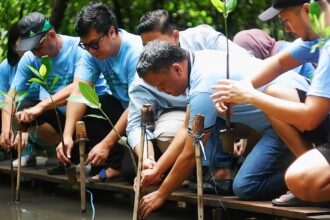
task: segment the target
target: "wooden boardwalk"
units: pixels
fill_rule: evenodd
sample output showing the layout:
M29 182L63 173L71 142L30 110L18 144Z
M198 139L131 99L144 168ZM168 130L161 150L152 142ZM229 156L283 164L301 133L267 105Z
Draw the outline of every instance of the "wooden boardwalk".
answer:
M308 207L278 207L274 206L268 201L241 201L236 198L238 197L230 196L222 196L210 195L204 194L204 205L213 209L214 212L219 214L214 214L213 219L227 219L220 213L224 212L221 202L225 208L232 211L244 211L254 213L259 213L271 216L277 216L273 219L326 219L330 220L330 208ZM22 170L22 176L24 176L54 183L67 184L69 179L64 175L47 175L45 166L36 168L30 167L24 167ZM124 193L132 195L134 194L132 186L123 181L113 181L108 183L86 183L86 187L91 188ZM182 204L196 204L197 199L196 194L184 188L182 188L173 193L169 198L169 200L180 202ZM9 161L0 162L0 173L10 174L10 170Z

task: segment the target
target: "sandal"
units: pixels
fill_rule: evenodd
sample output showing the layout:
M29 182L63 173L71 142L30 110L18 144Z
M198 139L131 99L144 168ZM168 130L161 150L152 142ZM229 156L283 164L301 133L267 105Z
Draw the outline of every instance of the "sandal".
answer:
M305 201L301 200L293 195L289 190L286 194L282 195L278 198L272 200L272 204L275 206L286 207L323 207L327 207L329 206L329 202L313 202Z
M109 167L109 168L104 169L100 169L100 170L97 175L92 177L88 178L88 182L94 183L101 182L106 182L110 180L111 179L113 179L120 176L121 172L117 170L113 170L117 172L112 176L110 177L107 176L107 169L111 169L113 169ZM97 177L97 178L94 177L98 176Z

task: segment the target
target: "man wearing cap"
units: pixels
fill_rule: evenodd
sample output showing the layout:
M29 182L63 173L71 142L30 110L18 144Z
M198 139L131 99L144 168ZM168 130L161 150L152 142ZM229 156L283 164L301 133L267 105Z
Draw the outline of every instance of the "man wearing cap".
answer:
M52 92L54 102L57 107L66 104L66 99L70 94L73 87L72 83L76 68L76 64L84 51L78 46L79 38L62 35L57 34L48 20L43 14L37 12L33 12L24 17L19 21L20 39L17 49L19 51L27 51L21 59L18 65L17 70L9 91L9 95L6 99L7 103L11 103L10 97L14 97L16 92L29 89L28 80L34 76L32 72L27 68L32 65L36 70L40 68L41 62L40 58L43 56L50 56L52 63L52 70L48 78L51 83L57 74L60 78ZM27 123L36 120L37 125L43 124L46 122L52 126L52 134L48 133L49 137L46 141L51 141L53 145L59 143L60 139L59 135L52 136L59 133L59 126L56 121L55 113L53 110L53 104L46 89L40 88L39 95L40 102L38 102L26 109L16 114L19 121ZM10 148L12 144L12 134L10 130L10 116L12 111L9 104L3 112L1 143ZM61 107L59 113L62 123L64 123L65 117L65 107ZM96 90L103 94L108 92L108 86L98 87Z
M222 104L226 102L245 103L252 104L263 110L280 136L294 154L299 157L288 170L285 177L287 186L298 198L310 201L329 201L329 175L330 148L329 143L329 102L329 45L330 41L326 40L325 45L316 49L314 53L310 52L312 46L319 42L318 36L313 30L309 21L308 12L310 5L308 0L290 1L274 0L272 6L258 17L263 20L268 20L278 14L281 20L285 21L285 29L300 37L286 50L268 59L267 64L256 74L251 77L250 81L239 82L223 80L214 88L219 91L213 95L219 112L224 112L227 108ZM306 62L313 62L318 64L308 92L272 85L265 89L266 94L257 92L253 88L258 88L284 72ZM272 202L277 205L295 205L298 200L290 194ZM325 0L319 0L318 3L321 9L325 14L326 24L330 25L330 4ZM312 149L314 145L317 149Z

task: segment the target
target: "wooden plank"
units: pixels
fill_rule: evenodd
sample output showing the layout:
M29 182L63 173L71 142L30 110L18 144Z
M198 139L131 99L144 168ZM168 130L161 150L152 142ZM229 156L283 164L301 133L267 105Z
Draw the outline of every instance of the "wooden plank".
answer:
M221 207L223 206L227 209L233 209L245 211L284 217L298 219L330 219L330 208L308 207L278 207L274 206L268 201L242 201L237 199L239 198L232 196L221 196L204 194L204 205L212 207ZM64 184L68 183L67 177L64 175L48 175L45 168L39 168L24 167L22 170L22 176L25 176L50 182ZM86 187L91 188L112 191L130 194L134 193L132 186L126 182L113 180L114 181L103 183L87 183ZM194 204L198 203L196 194L185 188L181 188L173 193L169 198L169 200L189 203ZM10 170L9 161L0 162L0 172L3 173L10 174ZM158 187L153 187L146 192L149 192L154 190Z

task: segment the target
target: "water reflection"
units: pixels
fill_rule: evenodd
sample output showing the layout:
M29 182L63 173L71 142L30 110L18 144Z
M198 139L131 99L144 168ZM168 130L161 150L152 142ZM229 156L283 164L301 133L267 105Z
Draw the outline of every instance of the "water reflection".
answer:
M50 184L46 182L28 182L22 183L21 202L18 204L13 203L10 191L10 182L6 176L0 175L0 220L92 220L92 212L88 193L87 196L87 214L83 216L80 212L80 197L79 190L75 189L67 185L60 185ZM94 203L96 211L95 220L106 220L110 219L121 220L128 220L132 219L132 215L133 205L129 195L99 191L93 191L94 195ZM147 220L169 220L196 219L196 216L194 216L195 210L183 209L172 206L161 209Z

